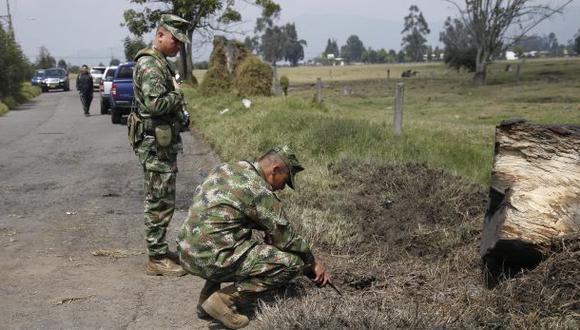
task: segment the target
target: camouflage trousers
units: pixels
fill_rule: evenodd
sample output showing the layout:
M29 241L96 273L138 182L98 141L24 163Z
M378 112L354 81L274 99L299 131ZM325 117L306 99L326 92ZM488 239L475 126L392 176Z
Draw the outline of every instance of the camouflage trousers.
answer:
M148 170L145 167L144 172L145 181L144 188L145 192L144 215L146 230L146 239L149 256L162 255L168 253L168 245L165 239L167 228L172 218L175 208L176 176L177 172L163 172Z
M263 244L259 244L250 249L236 264L235 268L230 274L221 274L218 276L205 279L215 282L234 282L235 286L243 293L249 294L262 292L282 286L286 284L295 277L303 272L304 263L301 258L297 255L283 251L271 245Z

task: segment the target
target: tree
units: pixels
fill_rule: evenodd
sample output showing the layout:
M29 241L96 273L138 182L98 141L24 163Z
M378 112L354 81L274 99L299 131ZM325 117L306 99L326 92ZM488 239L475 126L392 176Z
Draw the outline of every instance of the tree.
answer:
M388 61L389 63L393 63L397 62L397 58L398 58L397 52L393 49L390 49L388 53Z
M402 50L401 50L397 53L396 60L399 63L405 63L407 57L404 51Z
M574 43L574 51L577 53L575 54L580 54L580 28L578 32L575 36Z
M378 61L378 52L370 47L366 49L365 49L362 54L361 59L364 63L377 63Z
M249 51L257 53L259 52L260 42L257 36L252 37L248 36L246 36L246 38L244 40L244 44Z
M559 43L554 32L551 32L548 36L548 45L550 53L555 56L556 55L558 54Z
M162 14L169 13L177 15L189 21L190 25L187 31L187 36L191 42L195 33L205 41L212 39L214 31L224 31L224 26L234 22L238 22L242 19L241 15L235 8L235 0L130 0L130 2L143 6L142 10L129 9L124 12L124 24L128 27L129 31L138 37L142 37L146 33L151 31L156 28L158 20ZM192 80L193 61L191 56L193 43L190 43L186 46L181 48L179 56L183 59L179 71L186 80ZM252 0L251 2L261 8L264 16L272 16L280 11L280 6L272 0Z
M140 50L147 47L142 37L130 38L128 35L124 40L123 42L124 46L124 50L126 61L133 61L135 57L139 50Z
M443 51L438 47L440 46L436 46L434 50L433 51L433 60L435 61L439 61L441 60L441 56L443 53Z
M430 32L428 25L422 13L416 5L412 5L409 9L409 14L404 19L404 28L401 33L404 34L402 41L402 45L405 51L412 61L420 62L424 60L424 56L427 52L426 37Z
M44 69L51 68L56 66L56 62L55 58L50 55L50 53L46 47L42 46L41 45L39 52L36 63L36 67L40 69Z
M474 72L476 67L476 62L475 62L477 51L476 47L472 39L472 35L461 19L452 19L448 17L445 22L443 31L440 34L440 41L445 45L444 58L444 62L450 67L459 70L462 68L466 69L470 72Z
M278 26L273 23L278 18L278 14L267 16L264 14L256 20L255 33L262 33L253 38L259 40L258 53L261 54L264 60L272 63L272 65L276 65L276 62L283 59L289 61L292 66L296 66L300 60L304 59L304 46L306 46L306 41L298 38L296 28L294 23L289 23L283 26ZM246 43L253 44L252 39L246 38Z
M272 26L265 28L264 32L261 37L260 54L263 56L264 60L271 63L275 66L277 61L284 59L285 52L286 36L282 28L273 24Z
M120 64L120 60L116 58L114 58L112 57L109 63L109 66L118 66Z
M512 44L546 19L560 12L565 7L570 4L573 0L566 0L558 6L547 4L540 0L465 0L465 7L460 6L456 0L445 0L456 6L463 22L469 32L476 49L475 60L475 72L473 81L475 86L480 86L486 84L487 67L493 60L495 54L499 53L509 42L507 32L512 31L517 27L518 33L510 39Z
M340 56L339 55L339 49L337 43L335 39L331 39L329 38L327 42L327 45L325 49L324 54L326 57L330 54L332 54L336 57Z
M285 35L284 54L285 52L284 59L287 60L293 66L297 66L298 62L304 58L304 47L307 46L307 42L302 39L298 39L296 28L294 23L288 23L283 27L283 31Z
M61 58L58 62L57 67L59 68L63 68L61 69L67 70L67 66L68 68L66 61L62 59Z
M21 89L21 84L24 80L29 79L32 73L32 68L29 62L11 33L5 31L0 24L0 81L2 82L0 85L0 98L17 95Z
M362 42L357 35L351 35L347 40L346 45L341 47L341 56L350 62L355 62L360 61L365 48Z
M381 48L377 53L377 59L378 63L386 63L390 62L389 59L389 53L383 48Z

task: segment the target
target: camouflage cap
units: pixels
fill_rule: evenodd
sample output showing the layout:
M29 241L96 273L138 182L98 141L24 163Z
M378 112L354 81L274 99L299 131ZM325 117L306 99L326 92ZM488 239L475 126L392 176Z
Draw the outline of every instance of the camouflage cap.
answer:
M287 145L281 146L275 146L268 152L272 151L278 154L281 158L287 167L290 171L289 181L286 183L290 188L294 189L294 176L299 172L304 170L304 168L299 162L293 150Z
M163 14L160 19L159 26L164 28L170 32L174 37L183 43L189 43L190 41L187 35L187 30L191 23L187 21L178 16L170 14Z

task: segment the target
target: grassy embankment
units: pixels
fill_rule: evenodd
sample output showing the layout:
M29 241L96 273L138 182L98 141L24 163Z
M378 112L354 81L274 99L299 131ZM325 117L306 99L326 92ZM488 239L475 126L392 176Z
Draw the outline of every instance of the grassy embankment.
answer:
M348 294L344 301L337 301L329 292L297 289L300 298L271 304L263 308L259 326L285 328L381 328L387 325L394 327L487 327L578 326L577 313L573 313L575 294L561 298L559 285L567 282L552 273L556 287L542 286L543 272L510 281L493 290L484 289L480 268L478 244L493 154L494 126L506 118L525 118L537 123L580 123L580 59L529 61L523 65L520 83L516 81L516 71L504 72L505 62L491 66L488 86L476 88L471 87L471 75L447 70L439 64L282 68L279 73L290 77L291 87L289 97L253 98L252 109L244 109L238 96L203 98L194 90L187 90L193 122L225 161L256 156L274 144L287 143L294 147L307 170L298 176L298 193L283 196L290 201L288 213L302 235L315 245L315 249L332 270L336 283ZM410 68L420 72L417 76L406 80L404 136L396 138L392 133L394 87L401 72ZM315 78L321 76L325 84L323 108L311 103ZM387 67L392 74L389 86L384 85ZM352 95L343 95L344 87L352 88Z
M0 116L4 115L10 109L14 108L18 105L23 103L41 94L40 88L36 86L32 86L28 81L22 84L21 92L18 95L5 97L0 100Z
M253 98L253 108L244 111L238 97L230 96L204 99L197 96L194 91L190 92L192 111L196 124L215 146L225 159L233 159L255 154L273 143L288 143L298 149L310 168L323 167L339 158L374 159L379 161L400 162L412 161L425 162L482 183L488 182L493 150L494 126L507 118L524 118L539 123L580 123L578 89L580 85L580 60L562 61L529 61L523 66L521 83L517 85L515 72L503 72L505 64L492 65L488 86L476 89L470 85L471 74L458 74L439 65L381 65L338 67L319 67L281 68L279 74L290 77L291 86L289 98ZM406 90L403 137L397 138L392 134L393 102L396 81L405 81ZM311 105L315 78L321 76L326 86L324 92L324 110ZM408 68L419 70L419 76L406 80L400 80L400 72ZM353 96L343 96L343 86L352 86ZM391 71L391 81L387 90L385 80L387 66ZM218 112L227 108L233 110L223 115Z

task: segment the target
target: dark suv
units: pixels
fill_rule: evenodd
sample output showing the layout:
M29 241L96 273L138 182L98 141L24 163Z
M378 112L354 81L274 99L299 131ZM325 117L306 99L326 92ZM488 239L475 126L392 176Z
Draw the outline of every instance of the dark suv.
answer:
M122 116L129 115L134 101L133 84L133 76L134 62L127 62L129 63L120 64L117 68L113 77L111 91L109 96L111 111L111 119L113 124L117 124L121 123Z
M43 78L40 82L40 86L43 92L47 92L51 89L62 89L65 91L70 91L70 86L67 72L61 68L52 68L50 69L45 69Z

